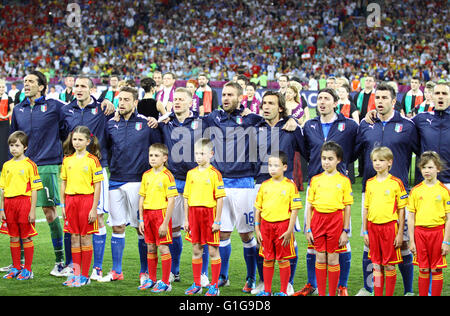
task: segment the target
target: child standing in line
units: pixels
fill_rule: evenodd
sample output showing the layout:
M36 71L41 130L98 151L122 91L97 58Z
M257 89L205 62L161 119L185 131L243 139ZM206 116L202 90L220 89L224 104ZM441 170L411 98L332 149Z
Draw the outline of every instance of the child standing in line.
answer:
M431 296L441 296L443 285L443 274L442 269L447 267L446 256L449 252L450 248L450 191L444 184L437 179L437 174L444 169L444 164L437 152L427 151L420 156L419 168L423 177L425 179L411 190L408 205L409 214L408 217L410 241L410 249L414 256L414 264L419 266L419 278L418 283L420 296L427 296L430 284L430 271L432 277Z
M172 288L169 280L172 261L170 250L168 245L172 243L172 215L174 207L175 199L178 193L173 175L165 166L168 159L168 149L166 145L159 143L155 143L150 146L149 151L149 163L152 168L144 173L142 179L139 193L140 197L139 202L139 232L144 235L148 250L147 257L149 278L145 280L143 284L137 288L141 290L152 289L151 292L157 293L171 291ZM162 279L156 283L157 266L158 260L157 249L161 255Z
M386 284L386 296L392 296L395 290L396 276L396 269L395 265L403 261L400 250L403 240L403 234L405 218L405 210L408 195L401 180L391 175L389 171L392 165L394 157L392 151L387 147L378 147L372 150L370 157L377 175L369 179L366 184L365 197L363 212L363 227L364 243L369 249L369 257L373 264L374 296L383 296L384 286Z
M64 225L64 231L71 234L71 248L73 264L73 275L68 277L67 281L62 284L71 287L80 287L90 283L89 274L93 253L92 234L98 233L97 210L97 206L100 198L101 182L103 178L102 168L99 159L101 156L99 143L97 139L86 126L77 126L63 144L63 148L65 156L61 169L61 204L63 216L65 220Z
M263 269L264 283L264 290L257 294L257 296L270 296L272 293L272 282L274 271L275 260L277 260L279 265L281 287L280 292L275 294L277 296L287 296L287 288L289 281L291 270L289 259L296 258L293 232L298 212L302 205L298 190L294 182L283 175L287 168L288 157L284 152L279 152L271 155L268 160L268 169L271 179L267 180L262 183L257 195L255 206L256 210L255 215L255 231L256 237L261 246L260 249L260 255L264 257Z
M10 236L10 249L13 262L13 266L8 273L2 278L7 279L28 280L34 277L31 267L34 253L34 245L31 237L38 235L35 229L35 213L37 198L37 191L43 188L41 180L39 176L36 164L23 154L28 147L28 136L22 131L16 131L9 136L8 140L9 150L13 158L5 163L3 167L0 179L0 219L3 223L0 229L0 232ZM25 265L23 269L21 267L21 251L20 240L22 240L24 251Z
M209 253L211 260L211 270L212 276L211 283L205 296L215 296L219 295L218 282L221 266L221 260L219 251L220 237L219 239L223 198L225 195L225 191L221 173L209 163L214 154L212 142L209 139L203 138L197 141L194 146L195 157L198 167L188 171L184 190L185 208L185 221L184 228L187 233L186 239L192 242L192 267L194 279L194 283L185 292L186 295L200 294L202 290L201 281L203 245L207 244L209 249Z
M350 210L353 203L353 198L350 180L336 169L337 165L343 160L343 151L341 146L335 142L330 141L323 144L321 150L321 163L324 171L311 179L310 186L307 198L309 205L306 211L307 215L305 229L308 242L314 245L316 253L316 276L319 295L326 296L327 274L328 270L328 292L330 296L335 296L340 274L339 253L346 251L346 245L348 241L348 237L350 221Z

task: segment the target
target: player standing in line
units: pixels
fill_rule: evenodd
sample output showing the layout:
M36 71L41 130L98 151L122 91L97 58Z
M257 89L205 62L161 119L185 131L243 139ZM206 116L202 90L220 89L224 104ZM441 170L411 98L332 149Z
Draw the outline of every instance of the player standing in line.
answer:
M86 285L90 283L89 274L93 252L93 247L92 234L98 233L97 210L97 206L100 198L101 188L101 181L103 181L102 169L99 158L101 158L100 145L97 139L86 126L77 126L71 133L63 145L65 157L61 169L61 204L64 220L65 218L64 230L71 234L71 250L73 262L73 272L63 284L70 287L78 287Z
M114 112L114 106L109 100L105 100L101 103L89 94L93 86L93 82L90 78L81 76L76 79L74 87L75 100L66 105L62 108L64 125L64 137L66 138L77 126L82 125L88 127L92 134L96 136L99 142L101 154L100 162L102 166L103 180L101 183L101 190L99 203L97 207L97 216L99 232L93 234L93 248L94 264L92 273L90 280L99 280L102 276L102 267L106 238L106 228L104 222L104 214L109 212L109 188L108 174L106 170L108 163L108 153L106 141L106 124ZM70 274L71 268L67 266L71 261L71 246L70 242L71 238L69 233L65 233L64 240L65 244L66 266L58 275L67 276Z
M255 178L255 188L258 192L262 183L271 178L268 169L268 159L272 151L283 151L287 156L287 169L284 174L289 179L293 179L295 155L298 153L305 153L304 141L301 127L298 125L294 131L287 131L282 129L288 117L288 110L283 96L280 92L270 91L266 91L262 99L262 104L260 108L260 112L263 116L264 120L257 124L258 132L258 159L257 174ZM288 296L294 294L293 284L298 260L297 256L289 260L291 269L287 292ZM263 258L258 255L257 267L261 281L251 293L256 295L264 289ZM294 239L295 252L298 253L297 243ZM295 231L300 231L300 225L296 225Z
M329 296L335 296L338 285L340 272L339 256L339 252L345 252L348 239L350 220L350 211L353 200L351 185L350 180L336 169L338 164L343 160L343 148L333 141L330 141L323 144L321 152L321 161L324 172L314 176L311 180L307 198L308 201L306 223L305 229L308 242L314 246L316 253L316 276L319 295L326 296L327 274L328 270L328 292Z
M161 142L159 130L148 127L146 117L140 115L135 111L138 101L137 89L127 87L122 87L118 96L119 102L118 111L120 116L118 123L112 119L107 122L106 129L107 144L110 151L109 165L110 171L109 191L110 211L107 223L112 227L111 248L113 263L111 272L98 281L107 282L123 279L122 266L122 260L125 243L125 229L128 224L138 230L139 190L143 173L149 169L148 151L151 144ZM138 239L138 244L141 266L140 277L141 285L147 276L147 246L143 236L139 234Z
M347 175L347 168L354 158L352 156L355 146L358 124L353 120L345 117L342 113L336 114L335 109L338 103L338 97L335 91L329 88L325 88L318 92L318 103L317 105L319 116L309 120L303 126L306 152L306 158L309 159L308 174L309 183L313 177L324 171L321 165L320 157L323 144L327 141L334 141L343 148L344 154L342 162L338 164L337 168L343 175ZM316 256L313 245L310 245L307 250L306 258L307 278L307 284L299 291L294 294L296 296L305 296L316 293L317 283L315 276L315 268ZM338 286L338 296L348 296L348 292L347 287L351 264L351 253L350 242L346 246L347 251L339 254L340 272L340 278ZM305 208L304 221L306 224L306 212L309 202L305 201ZM350 233L349 238L351 235L351 224L350 227Z
M190 170L187 174L184 192L184 205L185 215L184 228L187 233L186 237L192 244L192 267L194 279L193 285L185 291L185 294L190 295L201 293L201 277L203 262L202 258L204 245L208 245L211 264L212 279L208 290L205 296L215 296L219 295L218 285L221 263L220 253L219 253L221 217L223 201L225 194L224 184L220 172L209 163L214 154L213 145L209 139L201 138L195 144L195 159L198 165L196 168Z
M38 71L31 71L24 79L24 87L25 99L14 107L11 122L10 133L19 130L23 131L27 134L29 138L27 154L30 159L35 162L38 167L38 171L41 178L44 189L38 192L37 203L36 207L42 207L44 213L49 227L55 255L55 264L50 274L57 275L64 267L63 236L63 230L55 207L60 204L59 196L60 198L59 188L57 185L59 173L59 166L62 161L61 131L63 128L62 111L63 103L53 99L45 100L45 93L47 86L47 80L44 74Z
M369 257L373 264L374 292L375 296L383 296L384 284L386 284L386 296L392 296L394 292L397 277L395 265L402 262L400 248L403 241L403 233L405 218L405 207L407 203L408 195L401 180L391 175L389 171L392 165L394 158L391 150L387 147L378 147L372 150L370 157L374 168L377 173L375 177L368 179L366 183L365 196L363 214L363 228L364 242L365 246L369 248Z
M422 154L420 158L419 165L420 170L425 180L411 190L408 205L409 216L408 221L410 225L409 229L410 239L410 248L415 257L414 264L419 266L419 276L418 283L420 296L427 296L430 284L430 271L432 277L431 296L441 296L443 285L443 274L442 269L448 267L445 256L449 253L450 247L450 190L443 183L438 180L437 175L444 167L444 163L436 152L428 151Z
M183 247L183 243L181 235L181 229L184 223L184 201L183 194L187 172L197 166L194 155L194 146L195 140L201 138L205 127L201 118L198 118L190 109L192 101L192 93L186 88L176 88L173 100L173 112L169 115L167 123L163 122L159 123L159 128L162 135L164 144L168 147L169 152L168 163L168 168L174 176L179 195L175 199L175 205L172 220L172 232L173 242L169 246L172 257L172 262L171 281L180 282L180 259ZM203 259L202 280L202 286L208 285L208 261L209 263L208 247L205 246Z
M267 180L262 183L257 195L255 206L257 211L255 213L255 234L261 246L259 253L264 256L264 265L263 269L264 279L264 291L259 292L258 296L270 296L272 293L272 280L274 272L274 265L276 259L279 265L281 287L280 292L275 294L277 296L287 296L287 290L291 272L290 259L297 256L294 243L295 239L293 234L295 223L297 218L298 210L303 207L301 201L298 190L294 182L284 176L284 172L288 169L288 158L286 154L282 152L270 154L268 164L268 168L271 179Z
M222 88L222 109L214 111L203 119L207 125L210 138L213 142L215 150L215 158L212 164L222 173L225 186L226 196L224 200L220 238L220 254L222 262L219 280L219 286L228 284L228 278L229 260L231 252L231 233L236 226L244 246L244 257L247 268L247 276L243 291L249 294L255 287L257 252L257 242L253 235L254 227L254 216L252 202L256 193L254 189L254 177L256 173L257 152L256 145L256 131L254 126L263 119L254 113L243 116L243 107L239 106L242 100L243 92L240 85L231 81ZM285 128L293 130L297 127L297 123L292 119L285 124Z
M33 278L33 273L31 268L34 254L34 245L32 237L37 235L34 224L36 215L35 212L37 197L37 191L43 188L36 164L24 154L28 147L28 137L23 131L16 131L9 136L8 140L9 150L13 158L5 163L2 169L0 180L0 219L3 223L0 232L10 236L10 248L13 264L12 268L9 271L3 278L8 279L16 278L19 280L27 280ZM21 253L20 240L23 244L25 263L24 268L21 267Z
M400 179L408 192L408 179L409 169L411 162L412 153L418 153L419 149L419 139L416 127L413 121L404 117L398 112L393 109L396 101L396 94L394 89L388 84L382 83L378 85L375 94L375 98L377 117L373 125L369 124L364 118L360 124L356 140L355 155L362 153L365 161L363 180L363 185L362 206L364 205L365 187L367 179L372 178L376 173L371 163L370 154L375 147L384 146L388 147L393 152L394 160L390 171L392 175ZM414 269L412 263L413 257L408 248L408 243L409 237L407 231L407 221L405 221L405 228L403 240L403 244L401 249L403 262L398 265L400 271L402 275L405 296L413 294L413 275ZM368 250L365 246L363 257L364 288L359 291L357 295L360 296L368 295L373 291L371 262L368 256ZM361 233L364 231L361 226Z
M167 148L164 144L154 143L149 147L149 163L152 168L143 174L139 193L139 230L140 234L145 236L145 241L147 245L148 278L144 282L138 289L143 290L152 288L151 292L158 293L171 291L172 287L169 280L172 262L170 250L168 245L172 242L172 215L175 202L175 198L178 194L176 188L174 177L166 167L166 163L168 159L169 153ZM161 258L162 279L156 283L158 256L157 251L159 251Z
M433 89L433 97L434 111L420 113L412 119L416 125L420 138L420 152L431 151L436 151L445 162L450 162L450 86L445 83L437 83ZM438 173L438 180L450 187L450 168L446 168Z

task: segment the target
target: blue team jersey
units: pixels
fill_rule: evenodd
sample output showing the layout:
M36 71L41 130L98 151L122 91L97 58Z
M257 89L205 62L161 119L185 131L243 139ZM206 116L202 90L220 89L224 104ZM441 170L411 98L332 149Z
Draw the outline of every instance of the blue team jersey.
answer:
M420 139L420 153L431 150L436 151L447 164L450 163L450 107L443 111L427 112L420 113L412 119L416 125ZM446 168L438 174L438 179L444 183L450 183L450 169ZM422 178L419 172L420 177L419 182Z
M413 121L404 117L399 112L395 111L393 117L384 124L377 118L372 126L363 119L359 127L356 144L356 153L362 152L364 156L364 170L362 186L364 193L366 181L376 175L376 171L374 170L370 156L371 151L376 147L385 146L392 150L394 158L390 173L397 178L401 179L405 188L409 188L408 175L413 152L417 154L419 151L419 139L416 127Z
M303 131L305 142L306 155L305 158L309 160L308 171L308 181L310 181L312 177L323 172L324 171L321 165L321 146L327 141L333 141L339 144L343 149L344 155L343 160L337 167L338 171L345 175L347 174L347 165L355 160L354 153L358 124L352 119L347 118L342 114L337 114L337 119L331 124L326 138L324 134L320 117L316 117L309 120L304 124Z
M257 168L258 172L255 179L257 184L259 184L269 179L270 175L268 172L268 156L274 151L282 151L288 156L288 168L284 174L288 179L293 179L293 172L294 156L295 152L299 152L303 155L305 155L305 148L302 129L299 125L294 131L287 131L282 129L287 120L282 119L272 128L265 120L256 125L258 134L258 161Z
M257 130L255 126L264 119L260 116L252 113L245 116L240 115L244 107L236 108L232 113L228 113L222 109L215 110L203 118L203 122L208 126L205 132L205 136L211 139L214 145L215 154L212 165L219 170L224 178L245 178L249 177L254 178L257 172Z
M108 153L106 141L106 123L113 115L107 117L103 112L101 108L101 103L91 96L91 102L83 109L79 107L76 99L70 103L62 107L64 126L64 133L63 138L65 139L68 135L75 127L80 125L87 126L93 135L97 136L101 149L101 156L100 162L103 167L107 167Z
M148 127L146 117L138 114L134 112L127 122L121 115L119 123L112 119L107 122L106 127L106 134L107 144L109 152L109 168L111 175L109 180L119 182L140 182L144 172L150 169L148 155L151 144L161 142L161 135L158 129L153 129Z
M163 123L159 123L159 129L162 135L163 141L169 149L168 168L177 180L185 180L187 172L197 166L194 155L194 145L196 140L202 138L205 125L202 120L192 113L189 117L185 119L183 123L179 122L174 113L169 116L170 120L167 124Z
M14 107L11 120L10 133L20 130L24 132L28 135L28 147L25 154L39 166L44 165L50 165L61 164L63 156L61 141L63 132L63 119L62 108L65 104L57 100L51 99L46 100L44 96L35 100L35 105L31 106L28 97Z

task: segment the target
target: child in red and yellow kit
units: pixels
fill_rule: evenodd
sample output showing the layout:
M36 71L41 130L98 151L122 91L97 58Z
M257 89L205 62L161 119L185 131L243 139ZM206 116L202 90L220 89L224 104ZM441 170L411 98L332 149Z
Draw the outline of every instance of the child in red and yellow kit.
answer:
M372 163L377 175L367 181L363 213L363 228L364 242L369 249L369 257L373 264L374 292L374 296L383 296L384 284L386 284L386 296L392 296L395 290L396 276L396 270L395 265L402 262L402 258L400 248L403 241L403 233L405 217L404 209L406 205L408 195L401 180L391 175L389 171L394 159L392 151L387 147L377 147L371 153Z
M308 242L314 245L316 253L316 276L319 295L326 296L327 274L328 270L328 292L330 296L335 296L340 274L339 256L339 252L345 252L348 239L350 220L350 210L353 199L350 180L345 176L338 172L336 168L343 157L343 151L341 146L333 141L330 141L323 144L321 150L321 162L324 172L315 176L311 179L309 192L307 198L309 205L306 211L307 213L305 229Z
M287 169L287 155L283 152L278 152L270 156L268 160L268 171L272 178L262 183L257 195L255 203L255 234L257 239L260 244L260 255L264 257L263 269L264 283L264 290L257 294L257 296L270 296L272 293L272 282L274 271L274 265L276 259L279 265L281 287L280 292L275 294L277 296L287 296L287 288L289 281L291 270L289 259L296 258L293 232L298 212L302 205L298 190L294 182L285 177L284 173Z
M86 126L77 126L69 136L63 145L65 157L62 164L61 171L61 204L63 216L65 218L64 231L71 234L71 248L73 264L73 276L69 276L67 280L63 285L71 287L78 287L86 285L90 283L89 274L93 253L93 246L92 235L98 232L97 207L100 198L101 182L103 178L102 168L99 161L100 153L100 146L98 140L90 131Z
M0 179L0 218L3 222L0 232L10 236L10 248L13 262L13 266L8 273L2 278L9 279L16 278L19 280L27 280L33 278L33 273L31 268L34 252L34 245L31 238L37 235L34 224L35 220L35 212L37 197L37 191L43 188L35 163L25 156L24 153L28 145L28 137L23 131L16 131L9 136L8 140L9 150L13 158L5 163L3 167ZM21 267L21 253L20 242L21 238L23 243L25 262L24 270Z
M168 149L166 145L159 143L155 143L150 146L149 153L149 163L152 168L143 174L140 191L139 208L139 231L144 236L148 251L147 256L149 278L137 289L143 290L151 288L153 293L157 293L171 291L172 288L169 280L172 262L170 250L168 245L172 243L172 215L176 197L178 193L173 175L165 166L168 159ZM156 283L158 257L157 253L158 249L161 256L162 277L160 281Z
M185 291L186 296L201 293L201 278L203 245L208 244L208 248L211 261L211 265L212 281L205 296L215 296L219 295L218 282L221 266L221 260L219 251L221 218L223 201L223 197L225 197L225 191L221 173L209 163L214 154L212 141L203 137L194 144L195 158L198 166L187 173L186 184L184 189L185 209L185 221L184 228L187 233L186 239L192 242L193 247L192 254L192 265L194 280L194 284Z
M444 184L437 179L437 174L442 170L444 165L439 155L435 152L431 151L427 151L422 154L418 165L424 179L421 183L417 185L411 190L407 207L409 212L408 218L410 241L410 249L414 256L414 264L419 266L419 278L418 283L420 296L427 296L430 283L430 270L432 277L431 296L441 296L443 285L443 276L442 269L447 267L446 256L449 252L450 248L450 191Z

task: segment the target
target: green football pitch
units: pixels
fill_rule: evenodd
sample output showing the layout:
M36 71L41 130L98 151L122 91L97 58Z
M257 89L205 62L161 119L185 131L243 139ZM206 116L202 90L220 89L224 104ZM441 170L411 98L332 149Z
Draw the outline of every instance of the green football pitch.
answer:
M34 279L27 281L8 280L0 279L0 291L1 295L37 296L41 295L50 296L141 296L183 296L185 291L193 282L191 266L191 244L184 240L180 267L181 281L172 284L173 288L171 292L162 294L153 294L148 291L138 291L139 260L136 231L132 228L127 228L126 235L126 245L123 260L123 266L124 280L108 283L99 283L94 281L90 284L81 288L67 288L61 285L65 278L58 278L48 275L54 264L54 257L49 228L46 222L42 221L35 224L39 235L34 238L35 250L33 265ZM355 295L363 285L362 261L363 243L359 233L361 225L361 178L357 178L356 184L353 185L353 189L355 201L352 207L352 220L353 233L350 239L352 252L352 258L350 274L348 282L348 291L351 296ZM241 290L245 283L246 269L243 257L243 247L238 234L235 231L232 235L232 250L229 275L230 285L221 289L221 296L251 296L248 294L244 294ZM306 242L302 233L296 233L299 254L297 270L294 281L294 289L299 291L305 284L307 279L306 268ZM5 266L11 264L11 259L9 247L9 237L0 234L0 266ZM108 232L103 267L104 275L108 272L112 265L110 246L111 230L108 226ZM444 269L444 284L443 295L450 295L450 274L448 269ZM398 273L395 295L403 295L403 285L401 275ZM278 269L276 268L273 284L273 291L279 291ZM419 268L415 267L414 276L414 292L418 294L417 281ZM43 220L44 216L42 210L37 209L37 218ZM299 215L300 224L303 225L303 209ZM303 202L306 194L302 190L301 194ZM160 265L158 266L158 279L161 275Z

